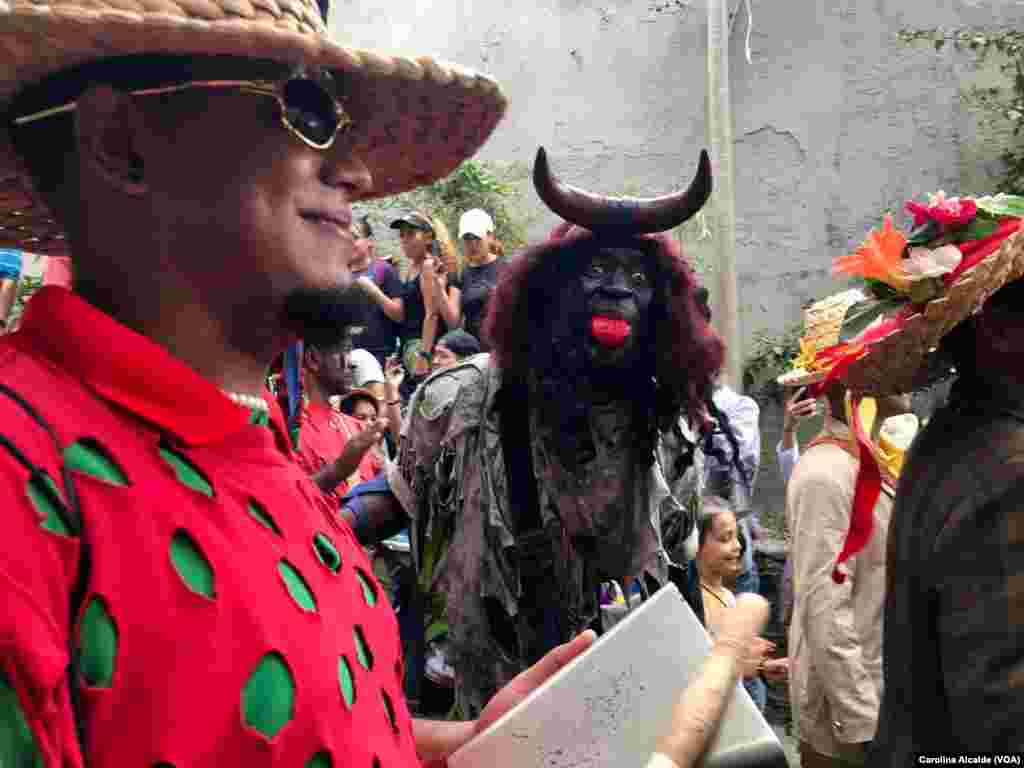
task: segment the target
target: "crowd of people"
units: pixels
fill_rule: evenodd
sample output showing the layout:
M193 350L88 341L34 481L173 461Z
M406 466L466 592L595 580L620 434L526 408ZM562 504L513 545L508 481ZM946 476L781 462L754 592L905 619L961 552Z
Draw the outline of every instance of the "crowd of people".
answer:
M610 626L609 610L674 584L713 640L710 654L677 703L649 768L696 767L732 697L747 695L763 711L766 681L788 681L802 766L905 765L917 754L1024 750L1021 553L1019 357L1024 246L1015 239L1024 200L938 198L912 210L917 228L908 239L887 225L836 269L863 277L872 295L849 289L807 308L800 356L779 383L788 390L777 466L786 482L788 656L760 635L768 614L753 553L764 534L753 503L761 462L760 407L721 378L725 346L713 329L709 297L670 231L696 215L712 193L711 164L703 152L688 188L654 199L610 198L561 183L539 149L534 166L535 192L560 222L545 239L507 257L488 211L462 211L455 243L440 218L419 209L376 223L352 204L414 188L444 176L483 145L509 106L493 80L426 58L408 60L342 48L326 39L326 3L181 5L181 17L151 9L103 15L70 3L42 14L43 1L0 11L5 110L12 158L61 231L74 264L70 288L50 283L30 299L16 331L0 341L0 481L8 500L0 546L0 764L49 766L437 766L582 653ZM958 377L948 404L918 433L907 394L949 374ZM847 316L875 300L903 308L851 333ZM9 312L20 264L0 253L0 311ZM400 238L402 265L377 254L373 231L386 223ZM824 410L822 433L800 448L795 425Z

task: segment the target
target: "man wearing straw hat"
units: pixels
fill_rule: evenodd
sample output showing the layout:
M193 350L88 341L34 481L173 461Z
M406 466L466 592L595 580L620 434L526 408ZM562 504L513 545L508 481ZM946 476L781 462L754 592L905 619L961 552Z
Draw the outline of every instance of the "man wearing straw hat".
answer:
M324 19L312 0L165 0L149 3L64 1L4 4L0 11L0 92L12 146L2 147L3 181L31 186L53 214L21 208L25 226L5 229L8 245L42 251L69 243L75 263L74 292L46 286L30 301L20 330L0 341L0 477L6 502L0 544L0 762L6 766L278 766L390 768L443 758L589 645L588 634L556 649L502 691L477 723L412 723L402 696L400 648L393 614L352 532L297 465L280 412L263 389L267 367L290 341L332 323L351 277L351 201L411 189L449 173L484 142L504 112L505 100L492 80L430 59L407 59L341 48L326 38ZM677 730L660 748L685 767L693 764L719 714L746 639L764 620L764 605L750 601L677 716Z
M903 767L921 755L1024 754L1024 485L1022 386L1024 341L1024 243L1019 234L1024 198L1002 195L976 198L947 196L940 191L926 202L907 201L914 222L907 233L896 229L888 217L881 231L873 231L857 253L835 260L835 270L864 278L879 322L824 354L853 393L878 397L922 390L953 374L957 377L946 406L934 414L913 445L903 466L888 533L887 578L884 618L884 691L878 730L869 759L871 765ZM886 456L874 458L869 450L858 474L857 490L868 499L888 470ZM870 520L853 520L843 555L857 557L865 537L873 536Z
M860 459L848 422L843 384L833 382L820 392L827 404L824 428L805 450L796 465L787 486L786 519L791 538L790 552L795 600L789 634L791 700L803 767L814 768L864 762L867 746L876 732L881 690L881 624L879 620L884 593L885 532L891 511L892 487L879 496L872 512L877 524L870 542L855 562L845 583L837 586L830 577L832 566L842 549L853 512L854 490ZM778 379L785 386L822 385L829 371L815 364L815 353L836 343L846 311L866 299L860 290L849 290L814 304L805 311L805 333L800 343L802 353L792 370ZM887 400L879 404L878 425L888 416L907 410L907 403Z

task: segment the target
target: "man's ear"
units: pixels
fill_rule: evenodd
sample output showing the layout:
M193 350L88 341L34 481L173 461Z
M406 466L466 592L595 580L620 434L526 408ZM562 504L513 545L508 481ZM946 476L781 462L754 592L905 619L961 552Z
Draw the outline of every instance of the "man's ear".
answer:
M140 197L148 192L143 159L139 151L144 123L143 118L131 97L105 86L88 88L77 101L76 134L80 156L84 164L117 190L133 197Z

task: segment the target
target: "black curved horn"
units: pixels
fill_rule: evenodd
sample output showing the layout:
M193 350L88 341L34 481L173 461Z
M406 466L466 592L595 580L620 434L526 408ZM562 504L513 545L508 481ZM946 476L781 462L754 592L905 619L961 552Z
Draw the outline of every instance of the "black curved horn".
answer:
M696 175L687 190L653 198L610 197L596 194L562 183L551 174L544 147L539 147L537 153L533 173L533 180L536 191L548 208L567 221L592 231L614 231L621 234L632 235L668 231L688 220L704 205L711 193L712 183L710 161L706 151L701 151Z

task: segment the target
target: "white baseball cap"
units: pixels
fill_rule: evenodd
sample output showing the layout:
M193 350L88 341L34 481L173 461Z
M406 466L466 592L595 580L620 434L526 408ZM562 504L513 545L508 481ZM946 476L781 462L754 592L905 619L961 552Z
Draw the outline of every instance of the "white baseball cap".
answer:
M463 238L466 234L472 234L482 239L490 232L495 232L494 223L490 215L481 209L472 209L462 214L459 221L459 239Z

